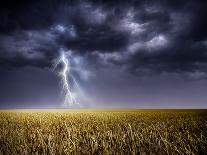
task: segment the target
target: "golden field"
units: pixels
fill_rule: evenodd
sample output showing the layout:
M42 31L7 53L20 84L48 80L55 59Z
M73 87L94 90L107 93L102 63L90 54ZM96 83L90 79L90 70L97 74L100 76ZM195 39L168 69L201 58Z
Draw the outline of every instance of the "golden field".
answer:
M22 154L26 155L31 154L43 154L47 155L52 154L104 154L115 154L119 155L126 154L157 154L161 155L172 154L207 154L207 110L117 110L95 110L91 109L81 110L28 110L0 110L0 154L9 154L13 155Z

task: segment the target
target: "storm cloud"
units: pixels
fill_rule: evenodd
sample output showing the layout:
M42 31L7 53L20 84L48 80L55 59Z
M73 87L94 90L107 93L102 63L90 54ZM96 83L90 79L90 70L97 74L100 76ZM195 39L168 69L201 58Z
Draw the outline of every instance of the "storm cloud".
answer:
M145 77L164 76L173 76L182 79L205 80L207 75L207 22L205 18L207 15L207 2L200 0L181 0L170 1L164 0L146 1L130 0L126 1L92 0L85 1L81 0L45 0L43 1L21 0L14 2L11 0L0 1L0 69L2 73L12 70L25 70L25 68L34 68L47 71L50 70L54 61L59 55L60 49L64 48L73 52L74 56L84 60L84 65L96 75L100 75L100 71L105 70L110 79L113 74L121 74L122 78L129 75L131 80ZM121 82L128 84L128 79Z

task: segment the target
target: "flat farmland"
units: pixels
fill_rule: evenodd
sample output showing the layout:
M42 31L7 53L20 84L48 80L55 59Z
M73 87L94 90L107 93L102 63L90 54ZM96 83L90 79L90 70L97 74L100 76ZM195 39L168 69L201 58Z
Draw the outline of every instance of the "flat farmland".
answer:
M206 154L207 150L207 110L148 110L126 109L128 110L116 109L111 110L103 109L64 109L46 109L42 110L34 109L25 109L23 110L20 109L16 110L0 110L0 154L8 154L15 155L20 154L24 155L33 154L85 154L115 154L119 155L130 154L157 154L161 155L172 154Z

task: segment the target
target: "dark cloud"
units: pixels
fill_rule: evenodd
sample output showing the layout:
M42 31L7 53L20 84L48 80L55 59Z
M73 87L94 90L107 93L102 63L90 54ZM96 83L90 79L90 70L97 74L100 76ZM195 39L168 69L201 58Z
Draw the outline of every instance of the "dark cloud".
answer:
M41 29L46 28L51 25L54 21L54 16L56 8L55 3L54 5L52 1L48 6L48 1L31 1L25 0L15 1L9 0L7 1L5 0L1 1L1 7L0 12L1 16L0 18L1 22L0 27L0 32L3 33L10 33L14 31L21 30Z
M26 1L22 0L17 2L7 1L2 2L0 31L1 33L1 55L2 63L10 63L22 66L27 65L47 66L51 60L57 56L58 48L63 47L83 53L87 52L92 54L95 50L101 53L109 52L107 53L119 52L121 57L128 56L129 58L123 62L123 65L127 64L131 68L144 68L168 71L187 70L200 67L195 65L201 63L205 63L206 59L206 45L201 43L206 41L206 23L204 19L207 13L205 7L207 2L197 1L144 1L140 2L136 1L78 1L35 1ZM158 40L161 35L166 37L168 44L163 40ZM133 48L133 54L130 55L129 47ZM138 47L139 43L143 48ZM111 58L112 62L117 62ZM161 44L166 47L164 49Z
M15 32L14 31L12 35L4 35L0 36L1 46L0 45L1 53L1 61L2 67L8 67L6 68L17 67L35 66L41 68L48 67L51 65L51 61L57 56L57 52L56 51L58 50L57 45L54 40L54 36L52 33L45 31L38 31L34 30L36 31L21 31Z
M52 64L59 54L61 49L67 51L71 50L76 61L84 60L84 65L90 68L95 74L99 74L100 70L108 69L106 78L112 78L112 74L121 72L124 77L130 73L134 77L166 75L180 76L184 79L188 78L197 79L205 79L207 75L207 22L205 19L207 15L207 2L202 0L176 0L172 1L162 0L145 0L141 1L137 0L129 0L125 1L121 0L116 1L106 0L39 0L20 0L16 1L8 0L2 0L0 4L0 69L2 73L9 69L22 71L26 68L36 68L41 69L51 68ZM127 85L128 80L121 81Z

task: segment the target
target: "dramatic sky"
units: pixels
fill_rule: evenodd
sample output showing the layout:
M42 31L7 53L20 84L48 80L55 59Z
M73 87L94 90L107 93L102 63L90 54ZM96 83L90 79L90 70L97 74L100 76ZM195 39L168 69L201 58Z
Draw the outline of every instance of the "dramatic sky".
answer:
M20 0L16 1L8 0L2 0L0 3L0 108L47 108L62 107L63 100L64 96L61 90L60 76L58 76L58 69L54 69L54 63L59 57L61 52L67 53L70 57L71 72L79 84L80 88L84 95L80 95L80 103L82 107L131 108L207 108L207 1L197 0L125 0L95 0L91 1L77 0Z

